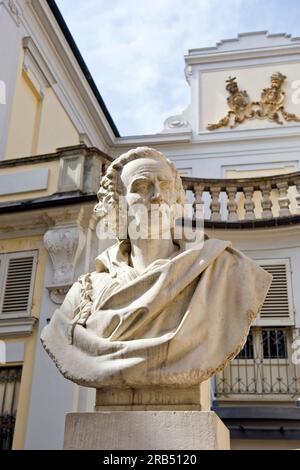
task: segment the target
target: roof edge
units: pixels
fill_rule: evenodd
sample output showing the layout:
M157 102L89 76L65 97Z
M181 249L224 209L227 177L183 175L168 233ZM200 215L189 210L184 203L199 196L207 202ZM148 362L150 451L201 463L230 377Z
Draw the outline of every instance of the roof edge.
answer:
M71 33L55 1L56 0L46 0L47 3L61 30L73 53L85 77L103 112L116 138L117 137L121 137L119 132L108 110L98 89L86 64Z

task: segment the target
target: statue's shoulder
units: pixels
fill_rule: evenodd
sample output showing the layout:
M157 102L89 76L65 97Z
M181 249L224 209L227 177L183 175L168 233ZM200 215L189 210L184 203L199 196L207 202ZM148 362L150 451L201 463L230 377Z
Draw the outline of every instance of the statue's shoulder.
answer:
M86 273L79 276L77 280L73 283L66 296L63 304L70 304L74 307L78 306L79 303L85 298L91 294L93 287L93 273Z
M210 252L219 251L223 251L227 249L231 249L232 245L230 241L223 240L219 239L205 237L202 243L201 247L202 251L212 251Z
M77 283L79 287L79 293L81 301L86 299L93 300L94 292L96 292L111 279L111 275L107 272L103 272L93 271L93 272L82 274L78 279Z

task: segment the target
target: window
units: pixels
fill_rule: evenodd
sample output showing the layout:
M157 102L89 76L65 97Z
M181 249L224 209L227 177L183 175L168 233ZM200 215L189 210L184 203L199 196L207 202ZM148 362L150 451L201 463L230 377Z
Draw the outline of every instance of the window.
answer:
M288 359L287 344L287 331L284 329L262 329L262 335L263 357L265 359Z
M299 336L299 331L293 327L287 326L278 328L274 327L253 327L251 330L244 348L236 358L220 373L216 376L217 386L216 395L224 399L239 395L252 396L263 395L267 398L270 395L285 395L293 400L300 393L300 377L297 365L293 363L291 359L293 351L292 346L293 341Z
M290 263L288 259L279 259L257 260L261 266L273 276L272 282L268 293L260 312L251 329L244 347L232 362L220 373L216 377L216 395L220 400L243 399L254 399L258 397L267 399L271 395L284 395L287 400L294 400L300 390L300 375L296 365L292 361L293 350L292 345L295 339L299 337L299 330L295 328L291 283L291 274Z
M288 344L287 329L283 328L282 329L274 328L263 328L259 329L260 339L262 349L261 350L261 359L288 359L288 351L287 346ZM258 330L256 331L252 328L249 333L247 340L244 347L235 359L254 359L254 335L257 336Z
M35 274L37 261L37 251L28 251L26 252L20 252L4 254L0 255L0 319L5 319L19 317L29 317L31 314L31 308Z
M290 263L288 259L276 259L274 260L256 260L263 268L273 276L272 282L266 298L259 315L254 324L263 326L294 325L294 318L291 283L291 274Z
M244 347L240 352L237 357L237 358L242 359L253 359L254 355L253 348L253 334L251 329L248 336Z

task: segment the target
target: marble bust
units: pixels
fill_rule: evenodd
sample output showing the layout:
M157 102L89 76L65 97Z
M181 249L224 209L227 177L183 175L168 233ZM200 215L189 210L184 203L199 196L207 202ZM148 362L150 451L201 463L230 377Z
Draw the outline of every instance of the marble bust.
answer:
M130 236L134 232L126 229L124 236L96 258L95 271L83 275L73 284L60 308L56 310L49 324L44 329L41 337L42 343L60 371L65 377L80 385L98 388L105 387L125 387L182 385L187 386L199 384L221 369L240 352L245 342L251 325L256 317L265 299L272 277L252 260L233 248L230 242L207 238L199 244L188 245L184 239L174 240L172 225L159 224L157 237L153 238L141 222L139 208L142 204L149 214L152 206L184 204L184 193L180 177L175 167L161 152L145 147L140 147L123 154L111 164L101 182L99 193L99 203L94 210L102 217L111 209L118 207L121 196L130 210L129 220L131 227L140 227L143 237ZM116 225L122 222L119 216Z

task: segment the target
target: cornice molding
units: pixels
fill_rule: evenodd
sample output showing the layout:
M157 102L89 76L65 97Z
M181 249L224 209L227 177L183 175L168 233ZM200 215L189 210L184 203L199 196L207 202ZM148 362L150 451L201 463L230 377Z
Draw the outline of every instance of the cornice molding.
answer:
M132 146L143 145L155 145L172 144L187 143L191 143L192 139L192 133L189 129L188 131L180 132L177 131L173 133L167 132L165 133L163 132L159 134L143 135L132 136L116 138L114 144L114 149L123 148Z
M210 237L226 240L230 240L234 245L234 246L243 251L266 251L290 249L294 248L299 250L300 244L300 224L296 225L290 225L286 226L252 229L242 229L244 230L225 228L227 229L213 229L211 228L205 229L205 233Z
M279 127L254 129L228 129L224 130L220 129L213 133L212 133L207 130L201 131L196 135L194 140L203 143L208 143L216 142L214 143L229 142L238 142L250 140L269 140L267 139L277 140L286 139L295 137L299 138L300 125L288 125L284 127L280 128Z
M39 22L47 33L55 49L56 59L59 64L59 68L52 63L52 68L57 80L57 85L53 88L63 103L71 117L81 123L81 128L77 130L81 134L85 133L90 137L94 145L98 145L100 133L108 147L112 145L115 137L113 132L107 121L103 111L100 106L87 81L67 41L57 23L46 1L36 0L31 0L28 6L32 14ZM61 73L61 65L67 73L70 84L67 88L62 85L65 81ZM91 133L92 129L87 129L86 124L86 120L91 118L96 126L93 130L93 138L91 138ZM26 25L28 29L33 29L32 18L29 18ZM39 32L40 44L45 46L45 42ZM49 62L51 65L51 58L49 54ZM70 86L73 81L74 86ZM39 33L36 29L35 34ZM85 114L86 119L82 118Z
M51 229L56 226L64 223L69 225L76 224L83 229L86 230L89 225L93 212L93 208L96 201L96 195L95 200L90 203L80 204L75 204L71 206L67 206L63 205L59 207L55 207L46 209L37 209L30 212L26 211L17 213L12 212L0 215L0 240L37 235L43 236L47 230Z
M191 65L218 62L224 62L255 58L256 59L260 58L271 57L295 54L299 54L300 50L300 37L293 38L288 34L270 34L266 31L257 32L243 33L238 35L237 38L222 40L212 47L191 49L185 57L186 64Z
M79 144L79 145L57 148L56 152L45 154L14 158L0 161L0 170L3 168L7 168L16 166L31 165L37 163L42 163L55 160L58 160L68 155L78 154L80 151L84 156L89 156L93 155L98 159L107 161L108 164L113 161L112 157L95 147L88 147L84 144Z
M35 317L18 317L20 318L15 317L15 318L4 319L0 318L0 338L14 338L19 337L30 336L32 333L35 325L39 320Z
M258 50L234 51L218 53L213 53L209 55L192 55L194 56L186 55L184 56L186 64L191 65L196 65L212 63L216 62L221 63L232 61L256 59L260 59L283 56L300 55L300 44L292 44L294 45L283 47L278 47L266 50Z
M47 63L48 67L57 82L52 84L52 89L67 113L77 131L79 136L85 134L90 142L95 146L99 147L103 151L107 152L113 144L115 138L112 130L84 74L70 48L70 47L45 0L27 0L23 10L22 23L25 31L25 35L31 37L39 52L41 57L47 57Z

